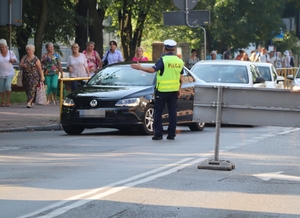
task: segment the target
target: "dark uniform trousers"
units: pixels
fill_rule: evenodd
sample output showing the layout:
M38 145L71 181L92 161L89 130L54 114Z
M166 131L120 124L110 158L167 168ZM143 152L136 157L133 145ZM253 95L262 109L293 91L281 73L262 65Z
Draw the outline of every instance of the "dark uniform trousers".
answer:
M172 92L161 92L157 91L155 95L154 110L154 130L155 136L162 136L163 134L162 119L162 114L166 104L167 104L168 108L169 120L168 132L168 136L175 137L175 134L177 122L177 95L178 91Z

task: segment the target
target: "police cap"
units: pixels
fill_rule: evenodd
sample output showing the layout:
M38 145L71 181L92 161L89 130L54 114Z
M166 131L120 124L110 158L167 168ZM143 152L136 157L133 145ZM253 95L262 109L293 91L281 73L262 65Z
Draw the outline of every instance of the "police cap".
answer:
M174 49L177 44L176 41L175 41L171 39L168 39L164 41L164 46L168 49Z

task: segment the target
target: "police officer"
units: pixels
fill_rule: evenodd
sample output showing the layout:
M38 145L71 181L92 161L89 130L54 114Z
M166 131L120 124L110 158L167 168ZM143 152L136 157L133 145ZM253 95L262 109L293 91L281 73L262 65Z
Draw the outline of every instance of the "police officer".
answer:
M174 53L175 48L177 44L174 40L169 39L164 41L165 54L157 61L153 67L142 67L139 63L130 65L132 68L150 73L154 73L157 72L156 79L156 88L154 106L154 135L151 140L159 140L163 139L162 114L166 103L168 107L169 119L168 134L167 139L174 140L176 135L177 115L177 100L180 95L180 90L183 79L183 70L184 62L178 57Z

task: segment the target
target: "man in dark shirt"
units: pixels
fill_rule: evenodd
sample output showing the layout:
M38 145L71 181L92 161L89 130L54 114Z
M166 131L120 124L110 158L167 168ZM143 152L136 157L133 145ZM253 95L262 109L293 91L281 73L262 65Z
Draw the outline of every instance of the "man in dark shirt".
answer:
M294 61L294 57L292 56L292 52L290 49L289 53L290 57L290 66L293 67L295 66Z

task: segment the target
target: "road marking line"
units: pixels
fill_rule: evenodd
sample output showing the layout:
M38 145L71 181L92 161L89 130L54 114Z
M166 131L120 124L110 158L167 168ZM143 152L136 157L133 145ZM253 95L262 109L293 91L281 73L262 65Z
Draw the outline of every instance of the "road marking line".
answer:
M289 132L299 131L300 129L300 128L294 128L292 129L278 133L279 134L283 135L284 134L291 133Z
M88 203L94 200L98 200L109 195L114 194L128 188L130 188L140 184L148 182L158 178L161 177L165 176L192 165L198 163L207 159L208 158L200 158L187 163L185 163L176 167L170 169L166 171L156 174L150 176L137 181L125 184L119 187L114 187L107 191L106 192L95 195L86 199L80 200L64 207L56 209L48 214L41 216L37 217L40 218L52 218L62 214L70 210L78 207Z
M291 181L295 181L300 182L300 177L287 175L282 175L280 174L284 172L282 171L280 171L278 172L264 173L260 174L256 174L252 175L254 176L265 181L269 181L271 179L286 180Z
M112 188L114 186L123 184L140 178L143 177L150 175L174 166L180 164L184 163L193 159L194 158L185 158L183 159L178 161L171 164L168 164L159 168L151 170L147 172L143 173L118 181L96 189L94 189L85 193L68 198L57 202L46 207L40 209L31 213L18 217L19 218L24 218L34 216L43 212L65 204L71 201L77 200L86 196L94 194L100 191L108 188Z
M20 147L2 147L1 149L0 147L0 151L11 150L20 149Z

